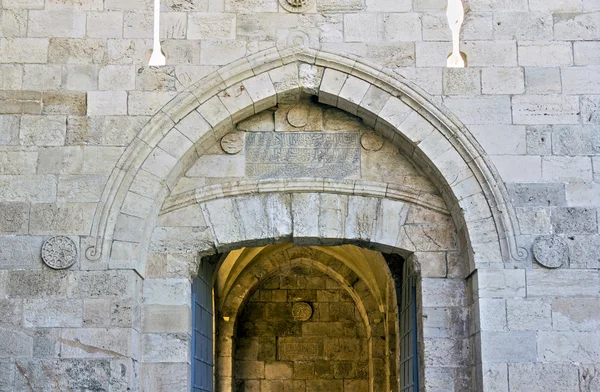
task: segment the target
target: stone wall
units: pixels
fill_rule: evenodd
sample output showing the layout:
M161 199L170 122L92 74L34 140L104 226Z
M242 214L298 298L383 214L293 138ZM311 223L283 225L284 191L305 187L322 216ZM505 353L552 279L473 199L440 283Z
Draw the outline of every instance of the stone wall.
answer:
M297 266L267 280L252 294L238 322L235 352L236 391L268 391L279 390L302 391L335 391L356 392L369 390L369 353L364 322L349 293L331 278L317 271ZM292 313L293 305L298 302L308 303L312 308L312 316L304 321L295 319Z
M598 389L599 344L600 267L598 213L600 204L598 128L600 123L600 73L599 69L600 7L597 0L470 0L462 36L467 69L444 68L451 47L442 0L317 0L316 8L303 15L286 13L275 0L164 0L162 37L169 65L159 68L147 67L152 35L151 0L1 0L0 5L0 359L0 390L47 389L150 390L156 381L184 391L187 387L188 323L161 324L158 319L142 318L143 309L175 313L178 321L189 317L189 277L193 272L194 256L189 252L150 254L145 267L138 267L137 239L151 220L139 217L158 213L156 192L170 193L166 181L143 171L127 198L119 233L121 241L98 261L82 256L93 242L94 218L101 215L102 193L113 188L109 178L127 146L152 148L159 141L133 139L152 116L167 117L159 109L203 76L269 48L300 44L347 54L387 67L382 74L409 80L427 93L427 101L450 112L467 127L452 127L455 136L469 131L482 148L467 164L479 168L489 158L499 172L479 181L498 178L500 188L506 185L511 204L496 206L505 214L515 207L517 244L530 252L527 257L502 258L487 224L491 219L486 211L469 229L484 240L469 243L470 236L462 232L459 240L473 265L451 251L432 264L439 268L424 275L423 306L430 309L423 328L445 352L470 351L451 338L464 335L464 326L453 311L433 311L437 306L460 309L464 305L457 282L470 270L471 331L476 367L473 389L500 391L547 389L594 391ZM80 257L68 271L49 270L39 258L43 240L58 233L74 240ZM428 365L453 365L436 350L425 352L425 377L430 391L452 389L444 382L451 372L460 391L466 377L450 367L440 370ZM545 269L533 256L533 245L538 235L559 238L569 253L558 270ZM496 208L494 200L469 199L471 181L455 183L456 200L448 209L484 212L483 203ZM158 172L177 157L181 144L170 142L163 160L151 167ZM379 161L363 161L372 170L370 180L382 181L396 173L377 178ZM199 177L189 172L177 186L191 190ZM272 74L278 89L289 80L283 68ZM202 229L193 229L187 243L204 240ZM431 159L441 156L438 148L425 150ZM147 355L140 367L140 347L156 355ZM442 171L455 164L450 160L437 163ZM425 172L432 181L440 176L436 170ZM239 73L221 73L223 81ZM200 152L218 145L195 146ZM439 115L427 119L438 126ZM411 142L402 145L417 151ZM336 183L337 191L348 188Z

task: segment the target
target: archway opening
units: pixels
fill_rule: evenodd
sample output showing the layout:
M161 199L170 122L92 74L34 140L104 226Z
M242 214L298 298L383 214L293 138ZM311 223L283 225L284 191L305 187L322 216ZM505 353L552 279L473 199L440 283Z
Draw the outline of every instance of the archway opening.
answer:
M417 308L417 289L418 275L411 264L399 255L385 254L351 245L333 246L296 246L288 243L255 248L244 248L202 260L193 291L195 309L192 363L193 383L197 390L213 390L207 383L209 372L214 372L215 391L387 391L418 391L419 371ZM214 320L213 339L208 332L208 318ZM214 357L209 359L214 343ZM205 297L212 292L210 300Z

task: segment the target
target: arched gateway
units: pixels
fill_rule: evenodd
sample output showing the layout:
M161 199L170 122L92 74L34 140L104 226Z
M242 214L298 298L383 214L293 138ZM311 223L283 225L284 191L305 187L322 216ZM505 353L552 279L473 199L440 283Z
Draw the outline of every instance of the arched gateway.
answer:
M142 390L155 390L175 374L181 383L169 390L190 390L191 378L204 377L197 390L210 390L209 371L190 378L191 355L203 350L207 370L215 364L216 389L289 390L297 380L304 390L411 390L402 363L410 357L419 363L417 382L432 390L436 385L454 385L457 390L481 390L486 378L486 364L481 361L477 295L474 271L504 268L505 263L527 256L518 246L505 190L487 156L457 119L436 106L407 81L361 59L305 49L269 50L241 59L190 87L156 114L132 142L113 171L97 210L87 260L116 269L134 269L144 278L140 358ZM249 351L239 341L251 342L237 321L270 316L249 308L282 310L274 319L288 327L264 334L277 340L273 356L260 360L257 354L236 358L236 353ZM190 327L191 276L196 276L199 266L204 275L203 292L195 285L196 303L212 318L200 335L210 339L214 298L216 338L214 357L211 339L199 340L198 318ZM366 342L361 355L368 369L362 373L349 360L340 337L331 335L343 322L357 322L355 331L340 330ZM286 324L285 319L296 301L327 308L344 309L357 317L312 314L311 324ZM419 331L418 355L409 353L401 337L412 329L398 322L403 299L418 302L414 327ZM398 293L403 281L394 280L394 270L404 266L404 279L416 279L416 297ZM334 361L337 354L341 371L316 375L319 361ZM221 254L213 283L207 260L199 257ZM293 354L298 347L315 352L307 359L294 361ZM313 284L288 282L295 275L315 277ZM296 367L306 366L309 376L296 378ZM292 368L287 383L276 377ZM345 303L337 290L347 290L350 299ZM285 292L283 308L273 299ZM335 301L325 300L329 289ZM378 346L375 336L387 343Z

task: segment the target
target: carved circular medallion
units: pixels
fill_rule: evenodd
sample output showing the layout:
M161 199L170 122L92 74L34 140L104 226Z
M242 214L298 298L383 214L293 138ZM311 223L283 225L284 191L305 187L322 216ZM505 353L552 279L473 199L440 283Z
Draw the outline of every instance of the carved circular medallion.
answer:
M42 247L42 259L47 266L54 269L65 269L71 267L77 260L77 253L78 255L76 244L70 238L63 236L54 236L45 241Z
M542 236L535 239L533 247L533 254L536 261L543 266L554 269L554 268L558 268L566 264L569 259L569 248L565 240L557 236Z
M302 105L301 106L297 106L289 110L287 115L287 119L290 124L296 128L301 128L307 125L308 123L310 109L306 106Z
M293 13L301 13L306 11L310 9L314 0L279 0L280 5L286 10Z
M295 321L307 321L312 315L313 310L310 304L305 302L297 302L293 305L292 310L292 315Z
M379 151L383 146L384 142L381 136L374 132L370 131L363 134L361 138L361 145L365 150L374 151Z
M222 137L221 142L221 146L224 151L229 154L236 154L240 152L243 148L244 140L243 136L243 132L231 132Z

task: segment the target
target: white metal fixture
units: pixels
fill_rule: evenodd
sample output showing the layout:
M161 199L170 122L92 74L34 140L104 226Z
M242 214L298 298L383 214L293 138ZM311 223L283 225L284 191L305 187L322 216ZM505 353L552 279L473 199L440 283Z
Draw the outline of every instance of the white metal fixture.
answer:
M465 62L460 51L460 33L464 18L464 9L462 0L448 0L447 18L452 35L453 47L452 53L447 60L447 67L457 68L461 68L465 67Z
M151 66L164 66L166 63L166 58L162 50L160 42L160 0L154 0L154 41L152 54L148 64Z

